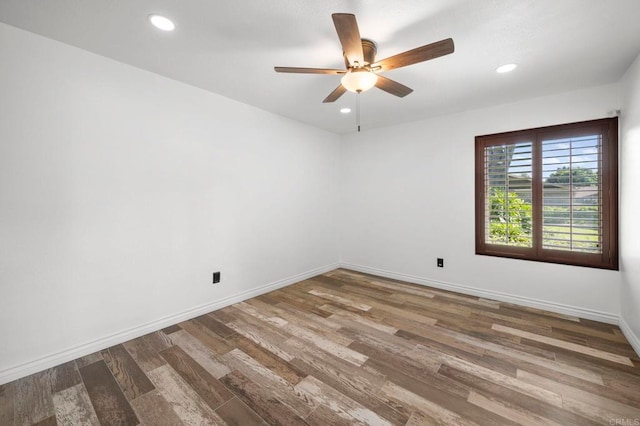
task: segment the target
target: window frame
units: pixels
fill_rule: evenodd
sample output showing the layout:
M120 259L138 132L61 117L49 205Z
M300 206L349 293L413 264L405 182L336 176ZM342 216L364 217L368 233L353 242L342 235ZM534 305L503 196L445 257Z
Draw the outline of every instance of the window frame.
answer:
M600 119L485 135L475 137L475 238L476 254L569 265L615 270L619 270L618 248L618 117ZM602 136L602 163L601 174L602 196L602 254L543 248L542 241L543 234L542 225L543 204L542 155L542 141L551 137L575 136L599 128ZM497 145L508 145L523 141L532 142L532 247L521 247L487 243L486 235L486 200L487 194L485 190L485 148Z

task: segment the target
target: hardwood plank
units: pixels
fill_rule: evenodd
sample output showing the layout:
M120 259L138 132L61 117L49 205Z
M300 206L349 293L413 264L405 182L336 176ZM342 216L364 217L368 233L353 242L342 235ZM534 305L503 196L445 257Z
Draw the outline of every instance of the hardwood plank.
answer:
M429 316L424 314L424 310L420 313L407 309L405 305L401 305L397 307L389 303L387 304L372 302L373 307L369 312L373 314L379 314L382 318L396 319L401 321L405 320L409 320L428 325L435 325L438 320Z
M492 398L488 398L479 393L472 391L469 396L468 401L473 404L492 412L507 419L510 419L522 425L533 426L541 425L546 426L563 426L561 424L543 417L527 411L515 405L510 404Z
M229 314L229 310L230 310L234 309L231 307L226 307L219 310L211 312L206 315L208 315L222 323L226 325L227 325L235 320L235 318Z
M315 290L310 290L308 293L331 301L336 303L354 308L359 310L366 311L370 310L372 307L369 305L362 303L340 296L329 293L325 291Z
M492 327L494 330L515 335L550 345L566 349L599 358L619 363L625 365L634 366L630 359L626 357L595 349L581 345L531 333L525 331L499 325L495 323Z
M273 396L267 387L260 386L245 376L239 371L233 371L220 380L230 389L248 406L253 410L269 424L288 426L307 425L307 422L290 408L281 402L278 398Z
M193 321L188 321L181 323L181 327L201 342L216 354L221 355L228 352L233 349L233 346L229 344L226 340L213 332L199 322ZM234 336L238 334L234 332Z
M627 377L635 377L634 380L640 380L640 368L631 360L634 365L632 366L600 358L594 358L593 356L580 352L547 344L539 341L525 338L520 338L521 343L525 346L538 349L553 350L557 361L584 369L588 369L598 373L604 380L605 374L618 375L623 375Z
M292 364L336 390L374 412L393 424L404 424L408 419L409 413L393 408L380 399L377 395L377 393L381 385L377 385L368 380L365 380L357 376L353 376L341 373L340 370L334 369L325 365L320 361L316 362L295 358L292 362ZM318 412L315 417L323 418L330 414L325 413L321 417ZM310 423L314 423L308 416L307 419ZM311 415L318 411L317 407Z
M135 425L139 424L137 417L104 361L98 361L80 368L79 370L90 399L100 422L103 426L110 425L123 425L121 424Z
M512 377L516 377L516 367L508 361L500 357L494 357L486 355L486 353L471 353L446 344L407 332L400 330L396 335L409 339L413 343L427 349L444 355L456 357L472 363ZM437 361L440 359L436 357L429 361ZM421 357L421 361L428 361L425 357Z
M219 416L230 426L256 426L263 425L264 421L256 413L240 400L234 397L234 398L225 403L219 408L216 411Z
M333 306L334 305L325 304L320 307L320 309L324 310L331 314L327 319L334 319L338 317L342 317L361 324L367 327L379 330L388 334L395 334L398 330L398 328L393 327L370 320L364 317L349 311Z
M161 354L186 383L188 383L196 392L212 409L216 409L225 402L233 398L233 394L220 382L185 352L180 347L174 346L161 352Z
M402 424L406 422L410 413L399 412L386 404L376 396L386 377L379 372L366 366L357 367L341 359L324 352L315 350L306 346L302 342L293 340L286 342L294 347L296 356L291 362L296 367L326 384L395 424Z
M572 332L580 336L587 338L598 338L598 339L621 343L628 345L627 341L623 334L619 330L613 329L602 330L585 324L582 321L578 323L555 320L550 320L546 323L554 330L560 330L564 332Z
M422 426L426 425L435 426L449 426L454 423L451 423L450 419L440 419L426 413L419 411L414 411L411 416L406 423L405 426ZM455 423L461 425L466 423ZM472 423L466 422L467 425Z
M257 318L235 307L231 306L228 311L236 320L226 325L237 332L237 331L234 325L239 324L246 324L254 327L259 330L268 337L270 341L274 342L287 340L291 335L285 331L282 327L271 322Z
M422 413L427 417L436 421L435 424L469 426L478 426L475 422L456 413L428 399L426 399L406 389L391 382L387 382L381 389L381 394L387 399L400 406L407 406Z
M294 385L306 377L305 373L290 363L285 361L276 355L259 346L252 341L239 334L229 337L229 342L264 366L268 368L281 377Z
M0 425L14 425L14 404L15 386L15 382L12 382L0 385Z
M620 412L607 406L592 402L588 402L568 397L564 399L564 406L566 410L594 420L601 424L611 424L612 420L614 425L616 420L628 422L631 421L635 423L636 417L630 418L620 414Z
M163 333L167 335L171 335L170 334L181 330L181 328L179 325L175 324L173 325L172 325L163 329L162 330Z
M70 361L47 370L47 372L51 386L51 392L54 393L76 385L82 382L75 361Z
M162 396L171 406L183 423L193 425L224 425L224 422L172 368L170 365L164 365L147 373L154 384Z
M530 384L555 392L561 395L564 400L575 400L600 407L626 418L636 418L640 419L640 407L633 407L608 398L604 397L557 382L522 370L518 370L518 379Z
M30 425L46 419L55 415L50 386L46 371L27 376L15 382L14 407L14 423L17 425Z
M506 312L510 312L521 317L522 318L531 320L533 322L544 322L555 319L576 323L581 323L581 319L577 317L549 311L546 311L521 305L517 305L503 302L500 307L500 311Z
M311 425L318 426L323 426L327 425L336 426L348 426L356 424L358 425L362 425L364 423L356 422L352 419L347 419L339 417L336 413L329 408L324 406L319 406L304 420Z
M495 397L498 401L505 402L537 414L556 422L564 426L574 425L577 426L596 425L597 423L586 418L575 414L566 410L562 407L555 406L521 392L497 384L476 376L446 365L442 365L438 373L459 383L468 386L471 391L480 393L488 397Z
M83 382L72 387L68 387L52 395L55 408L55 416L58 424L63 425L85 425L100 426L97 416Z
M57 421L55 416L51 416L47 418L37 422L32 425L34 426L57 426Z
M281 301L276 305L270 305L258 300L248 300L245 305L249 306L260 312L269 313L277 316L287 321L292 323L309 327L321 334L329 336L334 335L336 330L340 328L340 326L324 315L318 315L312 312L304 311L293 305L285 301Z
M561 383L602 396L610 398L629 405L636 405L640 406L640 395L632 385L623 383L615 379L606 379L606 386L604 381L597 382L574 377L574 376L545 368L522 361L516 360L509 360L517 369L526 371L555 381Z
M294 388L309 400L314 401L316 406L322 406L328 408L338 417L353 423L372 424L383 426L387 425L391 426L391 423L352 399L338 392L312 376L308 376L294 387ZM330 422L324 424L331 424Z
M419 361L425 360L426 363L432 363L433 359L437 359L442 363L476 376L516 391L522 392L555 406L562 407L562 397L556 393L522 381L517 378L512 377L468 361L432 350L418 344L414 353L415 359Z
M141 337L137 339L132 340L122 343L125 348L143 371L147 372L162 366L166 364L166 362L158 353L158 351L153 348L149 341Z
M605 373L603 387L611 396L611 394L615 395L614 399L624 402L622 395L626 396L629 405L633 405L640 406L640 389L638 389L636 377L630 377L624 374L610 375Z
M351 284L346 284L341 287L342 291L355 294L361 296L367 297L380 300L384 300L388 298L393 297L395 293L388 291L382 289L364 286L359 285L355 285Z
M281 347L282 344L286 339L268 331L240 321L236 321L228 325L232 328L239 334L282 359L287 362L292 360L295 357Z
M183 426L184 424L170 405L157 389L143 395L131 402L133 407L142 423L148 426L160 425L165 426Z
M167 336L163 331L157 331L140 337L148 344L151 349L157 353L170 347L174 345L170 337Z
M128 400L132 400L154 389L154 386L131 356L122 345L117 345L105 350L101 352L106 363Z
M295 390L294 386L238 349L234 350L223 356L227 363L233 370L237 370L252 381L258 383L266 387L270 390L270 394L292 409L296 413L303 418L309 415L316 407L311 401L301 398Z
M286 326L287 331L291 332L298 339L303 340L310 344L315 346L319 349L331 354L355 365L360 366L367 360L367 356L357 352L344 345L336 343L304 328L290 324ZM349 343L352 341L350 338Z
M77 368L80 368L96 362L102 361L103 360L102 356L100 352L96 352L91 354L90 354L77 359L75 361Z
M465 387L441 377L434 372L427 369L421 369L410 361L400 362L386 361L381 357L372 357L367 361L366 366L373 370L385 375L387 379L392 381L430 400L431 393L435 392L447 394L458 398L465 401L468 398L469 390Z
M313 347L306 345L305 342L293 338L284 343L297 356L291 363L295 364L295 360L299 359L321 371L337 378L343 379L350 383L357 382L360 389L373 392L378 389L384 383L385 379L384 375L374 370L370 369L365 365L361 366L356 366L349 362L341 358L326 352L317 350Z
M340 331L355 341L348 347L356 351L358 350L355 344L357 342L363 343L383 350L391 354L401 356L405 356L415 349L416 344L408 341L400 337L375 330L369 329L368 333L363 331L359 323L354 323L349 324L346 319L345 327Z
M172 334L172 339L176 345L177 345L209 373L217 379L229 373L229 369L216 354L211 351L203 344L185 330L181 330Z
M422 327L422 329L417 329L413 326L414 331L400 329L394 335L401 337L414 343L429 347L456 355L481 357L486 353L486 349L455 338L448 331L436 326L437 327Z
M234 334L234 331L221 322L218 321L214 318L208 315L203 315L194 319L195 321L200 323L216 334L224 338L225 338Z
M601 375L588 369L580 368L573 365L555 360L555 355L551 358L538 356L537 353L531 353L527 352L527 346L523 345L511 346L502 345L491 342L472 336L468 336L455 332L450 332L450 335L459 340L486 350L486 353L493 354L504 357L507 360L516 360L526 362L532 364L557 372L569 375L599 384L603 384L603 379Z
M265 303L277 304L283 302L296 307L300 310L311 313L321 317L327 317L328 315L318 308L320 301L308 299L309 295L304 290L296 291L293 286L285 289L281 293L274 292L274 294L265 294L258 297L257 299ZM322 301L326 301L324 298Z

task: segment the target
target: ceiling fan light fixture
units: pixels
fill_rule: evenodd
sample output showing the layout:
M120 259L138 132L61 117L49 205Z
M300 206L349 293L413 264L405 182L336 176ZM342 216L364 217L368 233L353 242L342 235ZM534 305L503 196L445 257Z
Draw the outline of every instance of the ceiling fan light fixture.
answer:
M366 91L374 87L379 77L374 73L365 69L351 69L341 78L341 84L349 91L359 93Z

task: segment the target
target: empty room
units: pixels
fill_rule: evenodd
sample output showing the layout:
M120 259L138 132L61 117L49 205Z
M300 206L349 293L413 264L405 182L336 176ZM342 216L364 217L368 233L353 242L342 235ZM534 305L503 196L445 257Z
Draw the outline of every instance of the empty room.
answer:
M640 425L640 2L636 0L528 0L336 1L0 0L0 426L21 425Z

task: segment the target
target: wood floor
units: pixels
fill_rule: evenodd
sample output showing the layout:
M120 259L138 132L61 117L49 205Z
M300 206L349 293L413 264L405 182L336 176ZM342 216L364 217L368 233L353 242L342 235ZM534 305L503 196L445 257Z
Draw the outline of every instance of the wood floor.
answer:
M0 425L101 425L199 425L218 424L241 425L437 425L640 425L640 360L615 326L342 270L337 270L185 322L22 379L0 386Z

